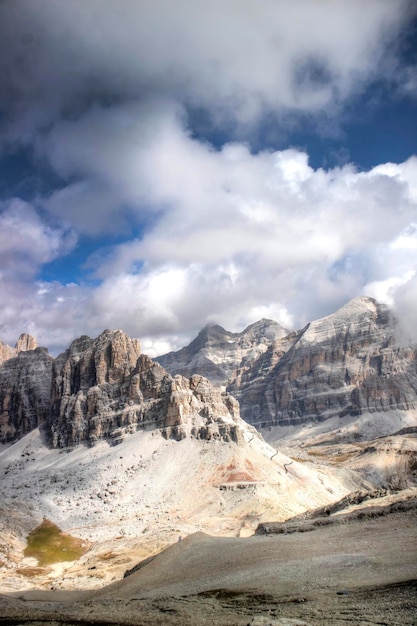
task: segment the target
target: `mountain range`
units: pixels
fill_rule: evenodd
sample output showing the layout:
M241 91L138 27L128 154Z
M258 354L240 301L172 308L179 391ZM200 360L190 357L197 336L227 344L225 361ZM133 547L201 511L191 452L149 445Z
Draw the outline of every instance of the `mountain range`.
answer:
M388 308L367 297L354 299L332 315L312 322L299 331L288 331L273 321L264 319L235 334L217 326L206 326L188 346L153 360L141 352L140 342L119 330L106 330L96 339L83 336L73 341L66 351L54 358L29 335L22 335L14 348L0 342L0 590L11 591L28 588L98 588L123 576L125 571L177 541L200 530L213 535L244 537L315 509L341 512L358 503L375 501L387 506L415 497L417 481L417 349L403 339L399 326ZM89 546L87 553L75 562L42 566L24 553L28 536L45 518Z
M387 307L370 298L362 297L350 302L332 315L312 322L299 331L289 332L273 321L261 320L239 333L231 333L218 326L207 326L186 348L159 357L153 361L141 353L139 340L130 338L122 331L104 331L96 340L85 336L76 339L66 351L54 359L29 336L23 334L14 348L0 344L0 441L14 441L39 426L50 446L67 448L87 441L90 445L102 438L117 439L142 428L159 427L168 437L181 438L188 435L203 437L211 435L232 437L230 426L239 415L258 429L323 421L333 417L358 416L367 412L409 411L417 408L417 347L403 341L395 320Z
M217 326L204 329L188 347L157 359L169 372L185 374L193 370L209 378L215 383L225 385L228 392L239 400L242 418L259 428L326 420L331 417L358 416L365 412L378 412L415 409L417 405L417 346L411 346L403 340L395 319L386 306L366 297L359 297L350 302L335 313L307 324L305 328L289 333L272 321L262 320L238 334L232 334Z

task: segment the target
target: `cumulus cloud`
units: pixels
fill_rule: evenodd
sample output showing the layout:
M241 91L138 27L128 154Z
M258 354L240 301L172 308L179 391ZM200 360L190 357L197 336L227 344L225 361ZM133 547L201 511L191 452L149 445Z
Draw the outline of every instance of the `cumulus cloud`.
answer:
M256 5L250 0L212 0L178 0L174 3L168 0L98 0L62 2L54 0L15 0L1 3L0 76L0 106L8 115L7 136L28 141L35 129L45 127L63 114L75 116L95 100L111 103L121 99L168 96L189 106L207 110L212 120L221 123L252 124L266 110L315 111L334 106L377 76L394 76L395 62L389 45L413 10L412 4L404 0L348 0L337 2L298 0L290 3L285 0L259 0Z
M262 316L272 317L287 327L300 327L310 320L329 313L360 292L373 295L404 313L408 329L413 318L417 204L416 199L417 159L413 158L402 164L385 164L367 172L356 171L351 165L326 171L312 168L305 153L293 149L252 154L246 145L233 143L217 150L192 138L184 131L175 135L180 144L172 153L177 170L185 172L181 185L175 185L175 179L153 179L154 162L167 157L166 144L160 140L146 168L135 171L135 181L146 190L147 206L155 214L142 237L115 246L107 256L94 255L89 264L100 284L91 286L38 284L23 320L30 320L41 337L51 337L47 345L56 345L56 329L63 329L61 339L83 333L97 335L104 327L119 328L144 340L147 351L154 355L165 347L179 348L207 322L219 323L232 330L238 330ZM59 253L60 236L40 225L33 210L24 205L24 220L31 216L37 229L36 236L28 230L28 237L38 238L38 245L31 250L32 259L39 264ZM13 317L12 309L19 309L17 298L12 299L10 322L16 328L23 316ZM12 233L7 239L16 251L31 247L24 239L14 246ZM15 230L24 227L20 204L17 218L11 221ZM5 213L4 224L8 224L11 218Z
M417 265L414 271L410 278L402 284L395 290L394 297L394 309L400 321L401 326L406 338L415 343L417 342L417 327L416 322L417 300Z
M376 285L406 274L415 263L412 225L417 209L416 197L417 161L414 157L402 164L385 164L366 172L359 172L351 165L327 171L310 167L306 153L294 149L251 153L247 145L236 143L226 145L220 150L194 139L180 126L146 145L146 159L132 153L132 160L136 163L135 180L139 189L146 189L147 207L158 214L141 238L120 245L104 260L96 259L95 275L103 281L93 295L93 307L105 326L119 325L143 337L183 336L186 329L197 331L206 322L218 322L236 330L255 320L260 311L269 312L284 325L300 326L311 319L328 313L362 291L376 296ZM379 288L379 299L386 300Z
M72 231L47 225L34 207L18 198L5 202L0 202L0 286L2 297L2 305L0 326L1 340L13 345L21 332L31 332L48 341L48 345L62 345L60 341L53 341L53 335L62 336L68 314L69 300L56 296L55 300L62 305L59 314L54 317L53 312L56 307L53 301L45 298L46 293L54 288L42 289L36 281L36 277L41 267L67 253L76 245L76 234Z
M387 246L380 250L379 261L379 271L374 274L380 277L365 286L366 291L380 302L384 302L390 306L398 318L400 325L399 330L404 338L417 343L417 327L416 322L417 300L417 221L412 223L397 237ZM417 220L417 208L415 218Z
M74 232L52 227L45 224L34 208L30 204L19 199L15 198L5 202L0 202L0 262L3 277L12 272L13 276L18 275L33 277L41 265L49 262L69 251L77 243Z
M151 355L179 347L209 321L237 330L263 316L275 318L285 326L299 327L315 317L327 314L358 293L377 294L410 319L415 300L415 229L417 206L417 159L383 164L363 173L350 163L330 170L312 168L306 151L293 148L278 150L250 142L268 118L272 131L284 134L302 116L336 125L341 108L374 81L401 82L411 93L416 68L398 68L396 41L400 32L417 10L407 0L351 0L329 1L245 0L144 0L136 3L129 0L16 0L0 3L0 149L26 145L35 159L53 175L51 189L30 203L11 198L0 205L0 234L1 286L7 304L2 312L1 338L12 343L27 329L55 351L81 333L96 335L105 327L118 327L141 339ZM112 234L125 238L124 243L93 253L85 266L94 280L87 285L39 280L39 269L73 249L78 235L93 242ZM212 137L217 137L216 146L203 137Z

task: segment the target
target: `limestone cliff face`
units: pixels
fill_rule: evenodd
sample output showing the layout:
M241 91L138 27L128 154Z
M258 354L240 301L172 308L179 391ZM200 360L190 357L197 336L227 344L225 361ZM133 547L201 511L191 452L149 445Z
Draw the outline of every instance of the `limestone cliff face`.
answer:
M124 399L129 382L129 378L140 354L140 345L138 340L132 339L120 330L112 331L106 330L96 339L83 336L73 341L69 349L55 359L51 399L51 407L46 426L46 434L54 446L74 445L106 436L111 428L110 414Z
M323 420L333 416L358 415L364 412L387 411L393 409L406 410L417 407L417 348L402 345L397 336L395 322L386 307L378 304L372 299L363 297L353 300L334 314L311 323L302 330L277 341L268 350L242 377L232 382L228 390L240 400L242 417L255 425L295 424L315 420Z
M195 374L199 374L209 379L214 385L225 386L238 372L242 373L254 361L267 350L270 345L277 339L285 336L288 332L275 321L263 319L247 327L241 333L232 333L217 325L207 325L189 345L176 352L172 352L155 358L163 367L173 375L178 374L189 377Z
M232 398L213 388L209 381L197 375L189 379L180 376L172 377L158 364L145 355L140 355L139 341L131 339L121 331L105 331L96 341L84 336L76 340L67 351L56 359L53 379L51 408L45 431L52 447L64 447L87 443L91 445L104 437L117 443L127 434L145 428L160 429L167 438L172 437L179 440L187 436L207 439L212 438L239 441L239 414L238 403Z
M44 423L49 413L50 405L53 359L45 348L37 348L33 350L19 350L17 356L5 360L0 366L0 442L5 442L17 440L38 426ZM33 343L25 343L25 345L33 345Z
M16 344L15 349L18 354L23 351L27 351L34 350L38 347L37 341L34 337L26 333L20 334L20 336Z
M37 342L35 338L27 333L20 334L20 336L14 348L0 341L0 365L5 361L12 358L16 356L21 352L31 350L35 350L37 347Z
M8 345L0 341L0 365L5 361L12 358L16 356L16 349L15 349Z
M358 298L328 317L310 323L303 329L289 334L276 324L264 319L240 333L229 333L220 327L207 327L187 348L160 358L159 363L140 353L140 343L120 331L104 331L96 340L83 336L73 342L68 350L54 360L44 348L30 349L37 344L28 336L21 336L15 348L1 344L0 355L5 359L0 365L0 441L14 441L39 425L51 446L66 447L86 443L92 445L103 437L117 443L127 434L142 429L160 429L166 437L216 439L239 442L246 427L238 414L254 426L287 425L396 409L405 410L417 408L417 347L403 345L397 335L395 322L386 307L369 298ZM229 395L222 390L228 380ZM171 368L169 374L160 362Z
M100 439L106 438L117 444L127 434L142 429L160 429L167 438L181 439L188 436L209 440L216 439L239 442L244 424L239 416L239 406L235 399L217 389L205 378L196 374L189 379L178 375L174 377L167 373L160 364L141 354L139 341L131 338L121 331L105 331L96 339L83 336L73 342L68 350L54 360L44 348L30 349L37 344L30 336L22 335L14 349L2 343L2 354L5 359L0 366L0 439L4 442L16 440L38 426L52 447L72 447L82 443L92 445Z

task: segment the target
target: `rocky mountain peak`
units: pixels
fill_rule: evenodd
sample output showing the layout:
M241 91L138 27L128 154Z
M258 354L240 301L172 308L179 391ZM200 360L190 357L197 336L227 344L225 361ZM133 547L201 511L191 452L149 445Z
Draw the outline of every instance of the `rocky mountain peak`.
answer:
M218 325L208 325L200 331L196 338L187 346L176 352L172 352L156 358L172 375L181 374L188 377L194 374L200 374L210 379L213 384L224 387L236 374L240 370L256 359L259 355L266 351L269 345L279 337L285 336L288 332L277 323L271 320L263 319L250 325L241 332L231 332Z
M82 389L87 389L91 386L107 383L122 383L135 365L140 353L140 340L130 338L127 334L120 330L105 330L100 336L94 339L84 335L72 342L68 350L56 358L56 370L60 378L59 370L62 366L63 375L60 377L67 382L71 380L73 385Z
M208 324L200 331L196 337L186 348L190 353L194 353L203 348L209 345L218 345L231 340L234 336L234 333L229 332L219 325L213 324ZM173 355L177 353L169 353Z
M17 353L24 351L35 350L37 347L37 341L34 337L26 333L20 335L15 347Z
M129 338L124 332L107 330L94 340L85 336L73 342L68 350L57 358L54 365L51 408L44 430L51 447L72 447L84 442L92 445L104 437L114 443L120 443L125 435L142 430L159 429L166 438L182 439L188 436L199 438L218 438L237 442L239 438L239 409L236 401L213 387L209 381L200 377L189 379L179 376L172 377L161 365L140 352L139 341Z
M34 349L20 350L14 349L17 354L0 364L0 441L6 442L18 439L38 426L44 423L49 413L51 393L52 373L54 359L49 355L47 350L41 347ZM33 345L28 338L22 341L23 346Z
M240 335L245 336L250 336L264 338L268 340L274 341L279 338L283 337L287 335L289 331L285 328L275 321L270 319L265 318L261 318L261 319L249 325Z
M37 342L35 338L29 334L23 332L20 336L14 347L8 345L0 341L0 364L7 360L15 357L21 352L33 350L37 349Z
M413 409L417 407L417 347L402 346L397 342L396 321L387 307L368 297L359 297L348 303L333 314L309 323L304 329L277 341L239 378L232 382L228 388L240 401L242 417L257 426L266 426L278 424L294 424L325 419L336 416L356 416L366 412Z
M105 330L95 339L85 336L76 339L64 353L53 359L28 335L21 335L15 349L1 343L0 352L6 359L0 365L0 436L2 441L12 441L38 426L42 426L51 445L58 447L72 446L85 442L92 444L100 438L120 439L124 434L147 428L158 428L168 436L181 439L186 436L226 437L237 441L236 421L239 417L239 407L226 390L240 402L240 414L248 422L258 427L321 421L332 417L359 416L366 412L405 411L417 409L417 346L402 345L397 337L396 321L386 306L366 297L359 297L348 303L333 314L311 322L304 329L289 333L274 321L262 319L238 333L228 331L217 325L207 325L187 347L154 360L140 353L140 343L120 330Z
M376 340L375 333L379 333L378 328L379 326L382 333L390 326L390 333L394 327L394 319L390 314L388 307L386 305L377 303L374 299L363 296L355 299L349 302L334 313L323 318L314 321L308 324L301 332L300 342L309 342L316 343L333 337L350 334L372 335L374 341Z

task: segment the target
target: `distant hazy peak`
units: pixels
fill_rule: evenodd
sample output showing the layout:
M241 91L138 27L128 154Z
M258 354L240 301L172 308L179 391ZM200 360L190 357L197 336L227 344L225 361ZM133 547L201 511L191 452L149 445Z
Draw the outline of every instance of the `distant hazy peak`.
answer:
M376 323L379 321L387 322L390 314L387 306L383 304L379 304L375 299L367 296L360 296L351 300L341 307L335 312L327 316L315 320L309 323L303 330L304 335L307 331L310 334L315 331L333 328L337 330L338 327L357 322L360 320L368 319L370 323Z
M190 344L176 352L171 352L156 358L172 375L178 373L188 376L197 373L205 376L218 385L226 385L229 380L242 366L246 367L269 347L274 341L287 335L288 331L273 320L262 319L250 325L241 332L231 332L216 324L210 324L205 326Z
M0 364L3 362L16 356L16 349L0 341Z
M287 329L277 322L273 320L265 318L261 318L261 319L251 324L245 328L242 332L238 333L240 336L244 336L261 334L269 339L274 340L281 338L289 334L290 330Z
M359 296L354 298L338 309L335 313L335 315L341 314L352 315L367 311L374 312L380 307L384 307L384 305L379 304L375 299L368 296Z

